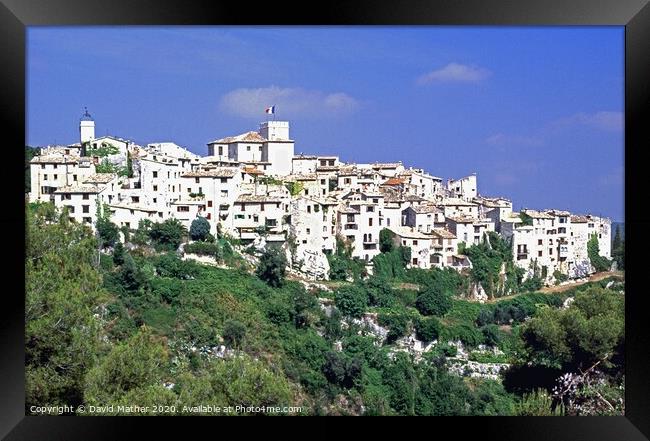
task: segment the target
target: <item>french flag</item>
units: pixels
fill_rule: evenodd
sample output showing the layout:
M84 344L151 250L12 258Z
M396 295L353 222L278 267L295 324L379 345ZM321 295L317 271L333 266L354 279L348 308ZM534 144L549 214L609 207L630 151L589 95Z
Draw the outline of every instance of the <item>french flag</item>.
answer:
M274 114L275 112L275 105L274 105L265 109L265 113L268 114Z

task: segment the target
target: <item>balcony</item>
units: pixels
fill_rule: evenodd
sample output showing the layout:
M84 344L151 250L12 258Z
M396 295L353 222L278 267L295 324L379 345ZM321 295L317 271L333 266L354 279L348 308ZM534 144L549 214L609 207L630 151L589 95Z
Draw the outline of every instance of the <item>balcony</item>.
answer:
M345 231L346 230L358 230L358 224L350 223L346 224L344 226Z
M523 252L521 253L517 253L517 260L526 260L528 258L528 254L527 252Z

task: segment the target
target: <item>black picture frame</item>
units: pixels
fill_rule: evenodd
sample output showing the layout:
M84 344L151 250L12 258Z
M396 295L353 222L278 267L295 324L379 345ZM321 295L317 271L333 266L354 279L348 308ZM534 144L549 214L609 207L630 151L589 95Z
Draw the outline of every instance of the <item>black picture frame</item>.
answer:
M8 440L27 439L129 439L133 430L139 427L148 431L148 438L154 438L153 430L169 435L186 433L188 421L167 418L37 417L24 415L24 268L20 255L24 255L24 216L23 176L19 165L24 159L21 152L25 142L25 31L27 26L105 25L293 25L490 25L606 25L625 26L625 186L633 196L625 199L625 235L628 243L626 285L626 417L483 418L478 423L439 419L431 425L418 423L418 430L430 428L443 437L442 425L452 429L454 438L476 435L482 439L625 440L640 440L650 438L650 381L645 377L650 353L650 338L647 323L643 278L643 258L647 255L650 218L645 212L643 192L647 175L644 148L650 147L648 108L650 101L650 7L647 0L546 0L459 0L398 2L370 0L312 4L308 2L292 4L268 3L257 5L240 2L157 0L130 1L126 0L2 0L0 7L0 66L2 106L0 110L4 124L5 171L10 172L9 186L3 196L5 206L0 215L5 248L2 314L0 321L0 434ZM191 426L211 430L216 436L214 419L191 419ZM241 424L239 419L229 419L241 436L252 425ZM408 430L413 427L407 423L394 428ZM371 425L381 427L384 421L374 420ZM266 419L264 424L276 424L277 419Z

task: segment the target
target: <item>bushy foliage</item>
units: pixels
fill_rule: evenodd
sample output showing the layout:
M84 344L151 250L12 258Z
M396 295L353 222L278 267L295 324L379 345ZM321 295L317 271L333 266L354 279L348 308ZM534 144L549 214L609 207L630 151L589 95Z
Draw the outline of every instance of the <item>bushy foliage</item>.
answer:
M180 245L187 233L186 229L178 219L174 218L170 218L161 223L152 223L148 233L149 237L159 250L175 251Z
M366 274L365 263L361 260L355 257L352 257L352 245L340 236L337 236L336 241L336 251L332 254L326 254L330 268L329 276L331 280L346 280L350 279L357 280L363 278Z
M598 236L595 232L590 238L587 244L587 250L589 259L591 263L597 272L601 272L610 270L611 265L611 261L604 257L599 254L599 249Z
M526 346L529 359L536 364L567 369L586 368L600 360L606 363L619 351L624 339L624 297L620 293L593 287L575 295L575 299L567 309L540 308L534 317L526 323L521 334Z
M260 258L256 273L258 277L266 282L269 286L278 287L282 285L285 277L287 262L285 254L279 247L267 246L264 252Z
M190 236L192 240L199 241L204 241L207 237L210 232L210 225L207 219L203 217L198 217L192 221L190 228Z
M364 312L368 305L368 294L363 288L355 285L348 285L350 286L345 286L338 289L335 294L335 305L340 310L343 315L359 318Z
M409 334L410 328L410 318L407 314L392 312L394 313L387 314L383 313L378 315L378 321L379 325L390 328L387 336L387 342L390 343Z
M436 286L426 286L420 293L417 298L415 306L422 315L430 315L443 316L452 308L452 302L450 293L441 289Z
M430 342L437 339L441 331L442 327L441 323L437 318L433 317L426 318L422 318L416 321L415 326L416 335L418 339L426 342Z
M225 322L223 331L222 335L226 344L232 347L239 348L243 342L246 335L246 326L242 323L236 320L229 320Z
M405 275L406 266L410 261L411 251L409 247L398 246L390 251L376 255L373 259L373 273L374 275L388 280L403 279Z
M102 287L101 277L96 268L97 243L87 226L69 222L67 218L59 214L52 204L33 204L26 211L25 292L25 390L26 410L32 405L77 405L83 403L84 375L93 366L101 350L101 333L100 322L94 315L95 310L108 298Z
M472 262L471 276L474 282L480 283L490 298L496 297L517 292L523 277L523 270L514 265L511 244L495 232L487 232L487 239L485 238L478 244L466 248L464 252ZM500 275L503 268L506 276L504 280Z
M387 253L392 251L393 247L393 234L388 228L383 228L380 232L379 239L379 243L381 253Z

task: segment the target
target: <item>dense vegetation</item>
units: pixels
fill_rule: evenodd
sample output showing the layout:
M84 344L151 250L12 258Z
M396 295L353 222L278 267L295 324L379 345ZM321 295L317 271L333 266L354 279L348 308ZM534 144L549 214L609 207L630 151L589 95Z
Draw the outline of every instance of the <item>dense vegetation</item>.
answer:
M179 245L189 234L172 221L159 224L142 222L126 244L106 245L97 263L98 239L87 227L69 222L48 204L32 204L27 211L27 261L26 337L27 409L30 405L79 404L115 405L113 413L119 413L117 405L168 405L178 414L196 413L187 409L206 403L238 406L300 406L303 414L430 415L493 415L598 414L619 412L622 378L622 294L602 288L609 280L556 294L528 293L482 305L457 296L468 289L470 278L450 269L406 270L399 248L387 249L378 268L391 268L368 277L347 267L343 272L353 282L339 282L332 293L309 289L286 276L284 252L270 247L259 256L255 273L239 263L235 269L210 266L181 258ZM449 372L457 352L457 340L470 352L470 360L514 363L504 381L464 377ZM216 257L227 247L232 256L239 255L228 237L185 243L184 251ZM411 353L395 350L399 339L412 334L427 344L438 341L420 360ZM552 391L560 375L589 371L579 379L580 398ZM375 312L378 324L388 330L385 341L377 338L356 319ZM483 343L501 349L500 355L478 350ZM344 248L332 257L354 263ZM569 308L560 309L567 297L576 297ZM615 412L599 400L599 394L609 401ZM237 414L257 412L244 409Z

